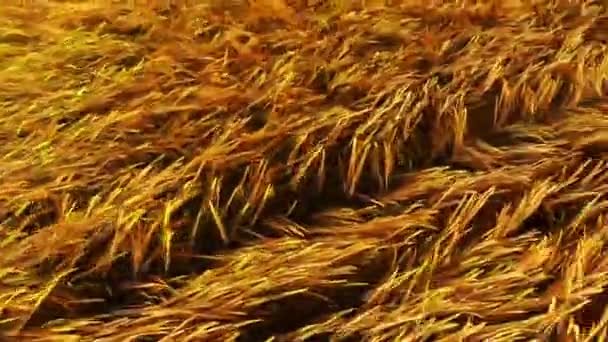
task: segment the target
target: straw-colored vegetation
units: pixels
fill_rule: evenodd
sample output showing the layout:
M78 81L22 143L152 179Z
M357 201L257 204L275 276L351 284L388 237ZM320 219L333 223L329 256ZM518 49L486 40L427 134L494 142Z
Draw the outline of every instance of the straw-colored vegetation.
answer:
M0 7L0 339L8 341L505 341L599 341L608 332L608 14L600 1L394 1L385 7L378 1L214 1L123 3L31 0L20 4L5 1Z

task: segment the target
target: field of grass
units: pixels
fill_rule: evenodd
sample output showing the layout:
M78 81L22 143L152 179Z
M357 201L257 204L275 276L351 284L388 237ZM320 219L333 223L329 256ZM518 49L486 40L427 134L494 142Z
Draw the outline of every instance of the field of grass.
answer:
M0 8L0 340L49 342L198 341L446 341L601 341L608 333L608 15L603 2L546 0L420 1L225 0L221 1L31 1L4 1Z

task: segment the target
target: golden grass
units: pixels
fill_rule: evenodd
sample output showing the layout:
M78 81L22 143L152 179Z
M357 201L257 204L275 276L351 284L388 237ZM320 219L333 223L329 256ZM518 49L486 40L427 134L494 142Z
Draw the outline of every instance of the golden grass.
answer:
M416 1L314 1L260 0L164 2L31 1L0 6L0 339L31 341L412 341L600 341L608 332L608 15L601 1Z

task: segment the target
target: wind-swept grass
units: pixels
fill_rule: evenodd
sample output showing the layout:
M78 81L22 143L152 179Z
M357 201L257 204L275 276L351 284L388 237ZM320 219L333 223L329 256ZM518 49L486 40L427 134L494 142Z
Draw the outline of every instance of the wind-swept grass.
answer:
M511 341L522 340L595 341L607 335L608 237L608 16L602 3L587 1L313 1L259 0L146 2L38 1L0 6L0 332L2 339L36 341Z

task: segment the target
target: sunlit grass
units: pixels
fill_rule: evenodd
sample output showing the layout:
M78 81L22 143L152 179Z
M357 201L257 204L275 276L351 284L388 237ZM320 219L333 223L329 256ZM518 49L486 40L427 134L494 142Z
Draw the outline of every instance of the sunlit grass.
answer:
M603 6L589 2L451 1L304 1L258 0L153 2L35 1L0 6L0 337L9 340L46 341L273 341L363 340L368 341L542 340L593 341L606 335L607 242L608 130L606 15Z

